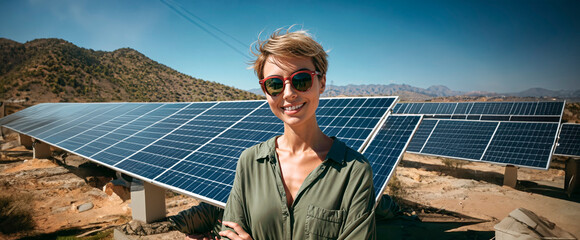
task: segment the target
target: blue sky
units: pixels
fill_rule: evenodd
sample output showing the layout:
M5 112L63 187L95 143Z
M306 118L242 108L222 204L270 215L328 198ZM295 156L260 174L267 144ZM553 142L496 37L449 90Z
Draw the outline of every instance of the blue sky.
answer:
M183 17L160 0L50 0L0 0L0 36L23 43L38 38L61 38L84 48L109 51L129 46L156 61L191 76L247 90L258 87L257 79L248 66L250 46L262 31L262 38L278 28L295 24L310 31L329 53L329 70L326 80L335 85L360 84L406 84L424 88L434 85L444 85L454 90L471 91L518 92L535 86L553 90L580 89L580 1L541 0L501 1L492 0L424 1L405 0L399 1L267 1L217 0L207 1L165 0L177 9L181 7L201 19ZM209 23L227 35L204 24ZM192 20L206 29L199 28Z

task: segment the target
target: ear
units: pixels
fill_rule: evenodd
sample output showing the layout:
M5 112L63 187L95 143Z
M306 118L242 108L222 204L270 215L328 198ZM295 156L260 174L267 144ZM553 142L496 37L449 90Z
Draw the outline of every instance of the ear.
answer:
M321 76L319 81L320 87L320 94L321 94L325 91L326 85L326 76L325 74Z

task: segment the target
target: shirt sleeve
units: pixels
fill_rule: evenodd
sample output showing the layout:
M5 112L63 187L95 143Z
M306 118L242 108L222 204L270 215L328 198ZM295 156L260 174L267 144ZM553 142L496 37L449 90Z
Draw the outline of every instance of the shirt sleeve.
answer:
M372 176L372 168L368 163L363 165L365 166L353 171L352 182L347 188L345 192L346 196L352 196L351 204L347 211L347 216L343 230L338 239L376 239L376 224L374 207L375 203L375 197Z
M228 198L224 212L223 221L228 221L238 223L248 234L252 235L247 221L246 220L245 198L243 189L244 181L244 174L243 163L246 156L246 150L241 156L237 164L236 172L232 189ZM232 229L228 227L221 225L222 230L231 230L232 232L236 232ZM223 239L228 239L224 237Z
M186 210L180 212L176 215L168 217L168 219L172 224L174 229L187 234L204 234L216 229L216 225L219 229L220 224L218 220L222 218L223 213L223 209L203 202L198 205Z

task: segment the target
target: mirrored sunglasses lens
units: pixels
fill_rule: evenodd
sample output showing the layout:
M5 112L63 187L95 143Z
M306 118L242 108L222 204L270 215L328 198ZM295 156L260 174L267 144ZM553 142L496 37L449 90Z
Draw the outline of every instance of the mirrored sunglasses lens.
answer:
M312 85L312 76L308 73L297 73L292 79L292 84L296 90L301 91L307 91Z
M271 96L275 96L282 92L283 86L284 88L284 83L282 79L278 78L271 78L267 80L266 80L264 84L265 84L265 88L269 95L270 94Z

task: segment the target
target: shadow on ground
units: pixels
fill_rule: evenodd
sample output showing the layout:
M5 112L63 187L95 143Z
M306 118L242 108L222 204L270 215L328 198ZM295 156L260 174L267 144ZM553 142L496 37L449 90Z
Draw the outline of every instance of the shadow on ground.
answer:
M494 172L460 168L450 168L442 165L417 162L409 160L403 160L398 164L403 167L416 168L420 168L426 171L435 172L456 178L463 179L468 179L485 182L503 187L504 174ZM564 189L544 184L540 181L531 181L519 180L516 189L522 191L537 194L568 201L580 202L580 194L568 195ZM556 162L561 165L558 161L552 161L552 166Z
M574 194L568 195L564 189L556 187L545 185L536 182L528 181L524 181L520 180L518 183L517 189L523 191L541 195L545 196L573 202L580 203L580 194Z
M491 231L457 230L451 231L461 227L483 223L490 221L472 217L459 213L431 207L414 202L402 199L395 199L401 210L395 218L385 219L377 218L377 233L378 239L460 239L458 240L467 239L490 239L495 236L495 232Z
M112 234L112 230L107 230L95 232L94 234L82 237L76 237L80 235L85 234L90 231L97 229L96 227L94 228L87 228L83 229L79 228L73 228L60 230L52 233L38 234L39 235L29 234L29 235L18 240L52 240L81 239L89 240L104 239L111 239Z
M458 240L467 239L472 240L485 239L487 240L492 238L496 235L494 231L473 231L469 230L465 231L459 231L449 232L449 230L455 229L460 227L475 224L470 222L421 222L419 219L415 220L407 218L398 218L390 220L377 222L377 233L378 239L405 239L409 240L418 239L453 239Z
M504 175L500 173L487 171L483 171L461 168L452 168L448 167L438 164L432 164L412 161L410 160L403 160L398 164L403 167L415 168L419 168L425 170L425 171L436 172L440 174L443 174L454 177L454 178L469 179L486 182L492 184L502 186L503 184Z

